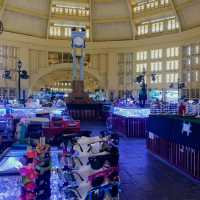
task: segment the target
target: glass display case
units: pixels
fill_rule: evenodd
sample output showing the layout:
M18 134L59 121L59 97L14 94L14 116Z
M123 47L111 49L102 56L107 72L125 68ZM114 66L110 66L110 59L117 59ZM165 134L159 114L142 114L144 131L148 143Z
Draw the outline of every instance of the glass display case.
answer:
M161 90L151 90L149 94L150 101L151 100L162 100L163 95Z
M21 166L22 168L23 158L24 154L25 156L26 150L27 149L23 149L9 148L4 153L0 158L0 176L2 176L9 175L7 176L15 175L19 175L18 170Z
M59 107L61 108L54 107L50 107L52 108L44 108L44 112L47 112L53 115L60 116L63 114L66 109L65 107Z
M0 157L0 200L15 200L20 198L21 192L21 181L22 183L21 176L17 173L18 169L21 165L20 162L26 152L26 146L21 146L18 148L13 147L9 149L8 149L4 156ZM57 199L61 196L59 191L59 187L58 182L59 184L59 178L56 172L56 168L60 168L60 163L58 157L58 153L60 153L59 149L53 147L51 150L52 168L51 179L50 184L51 182L51 195L50 199L53 200ZM13 186L14 183L14 188Z
M12 108L11 111L11 113L14 118L29 117L34 117L37 115L35 114L43 111L43 109L41 108Z
M2 107L0 107L0 117L2 117L6 115L6 108Z
M118 115L123 117L132 118L145 118L149 117L150 113L150 109L148 108L126 108L118 107L114 107L113 112L114 115Z
M34 108L26 108L22 107L24 108L11 108L11 111L10 112L14 118L29 117L35 117L37 113L38 114L43 114L47 113L55 115L59 115L59 116L63 114L63 112L67 109L64 107L59 107L61 108L54 107L48 108L50 107ZM1 109L0 112L1 114ZM3 114L3 109L2 112Z
M167 90L166 93L166 101L168 102L172 102L177 103L178 102L179 94L178 95L178 90Z

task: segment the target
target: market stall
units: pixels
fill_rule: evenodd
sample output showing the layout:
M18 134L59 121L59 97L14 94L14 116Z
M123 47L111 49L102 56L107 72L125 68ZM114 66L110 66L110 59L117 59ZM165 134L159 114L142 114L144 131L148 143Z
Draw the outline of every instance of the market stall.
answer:
M97 199L104 197L103 199L115 200L119 200L119 187L120 181L118 175L118 162L119 158L118 151L118 141L113 136L99 137L77 137L77 134L68 136L61 147L52 147L46 144L44 138L40 138L40 142L34 147L23 145L18 145L8 148L0 158L0 199L5 200L15 200L16 198L22 200L51 200L60 199L89 200L93 200L94 195L97 195ZM103 148L98 144L102 143L106 144L107 148ZM15 183L15 186L13 190L13 183Z
M148 129L147 146L150 151L159 156L173 165L194 177L200 180L200 172L199 168L200 164L200 136L199 132L200 126L200 119L192 117L182 117L174 115L150 115L148 123Z
M128 137L145 137L146 133L146 126L148 117L150 113L150 109L146 108L139 108L121 107L114 107L112 115L112 128L119 133L120 133Z
M15 120L16 128L16 132L18 140L19 141L23 142L26 138L32 138L37 139L42 136L46 136L48 141L49 140L53 141L64 134L75 133L80 132L80 121L78 120L73 120L68 114L65 110L64 108L52 108L30 109L25 108L23 109L15 109L12 113L13 116ZM19 110L21 110L20 115L18 115Z
M67 104L68 109L70 114L74 119L85 120L105 120L107 116L108 111L104 108L107 106L108 108L110 104L97 103L94 103L90 104Z

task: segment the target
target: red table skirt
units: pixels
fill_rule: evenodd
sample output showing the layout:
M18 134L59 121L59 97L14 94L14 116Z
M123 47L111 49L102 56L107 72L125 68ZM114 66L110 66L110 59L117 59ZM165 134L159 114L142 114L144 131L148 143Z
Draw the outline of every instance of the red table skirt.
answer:
M128 137L135 137L144 138L146 136L147 118L127 118L122 116L114 115L113 114L112 121L112 125L114 130Z
M175 142L168 141L153 134L150 134L148 138L147 139L147 146L150 151L165 160L172 164L174 166L178 168L192 176L200 180L200 151L186 146L174 143Z

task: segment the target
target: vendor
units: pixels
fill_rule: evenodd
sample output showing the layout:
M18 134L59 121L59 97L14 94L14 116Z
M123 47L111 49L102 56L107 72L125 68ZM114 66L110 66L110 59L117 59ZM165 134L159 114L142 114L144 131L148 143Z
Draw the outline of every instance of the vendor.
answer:
M40 104L40 103L39 99L36 99L36 101L34 101L32 96L30 96L27 101L25 105L27 108L36 108L41 107Z
M30 107L31 106L33 102L33 98L31 97L32 96L28 97L27 101L25 105L27 106L25 107Z
M58 101L54 101L53 106L56 107L66 107L66 103L61 99L56 100Z
M178 114L182 116L184 116L186 113L186 107L185 102L181 101L181 102L178 109Z

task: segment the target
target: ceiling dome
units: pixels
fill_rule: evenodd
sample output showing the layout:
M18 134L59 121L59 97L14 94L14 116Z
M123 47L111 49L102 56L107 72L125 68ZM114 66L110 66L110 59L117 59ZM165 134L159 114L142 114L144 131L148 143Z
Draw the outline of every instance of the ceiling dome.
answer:
M33 36L35 37L57 39L70 39L71 31L71 27L85 27L87 31L87 36L88 40L93 41L124 40L141 39L145 37L149 37L183 31L196 27L200 25L200 20L199 16L200 4L200 0L75 0L77 1L69 0L3 0L1 6L1 18L4 24L5 31Z

